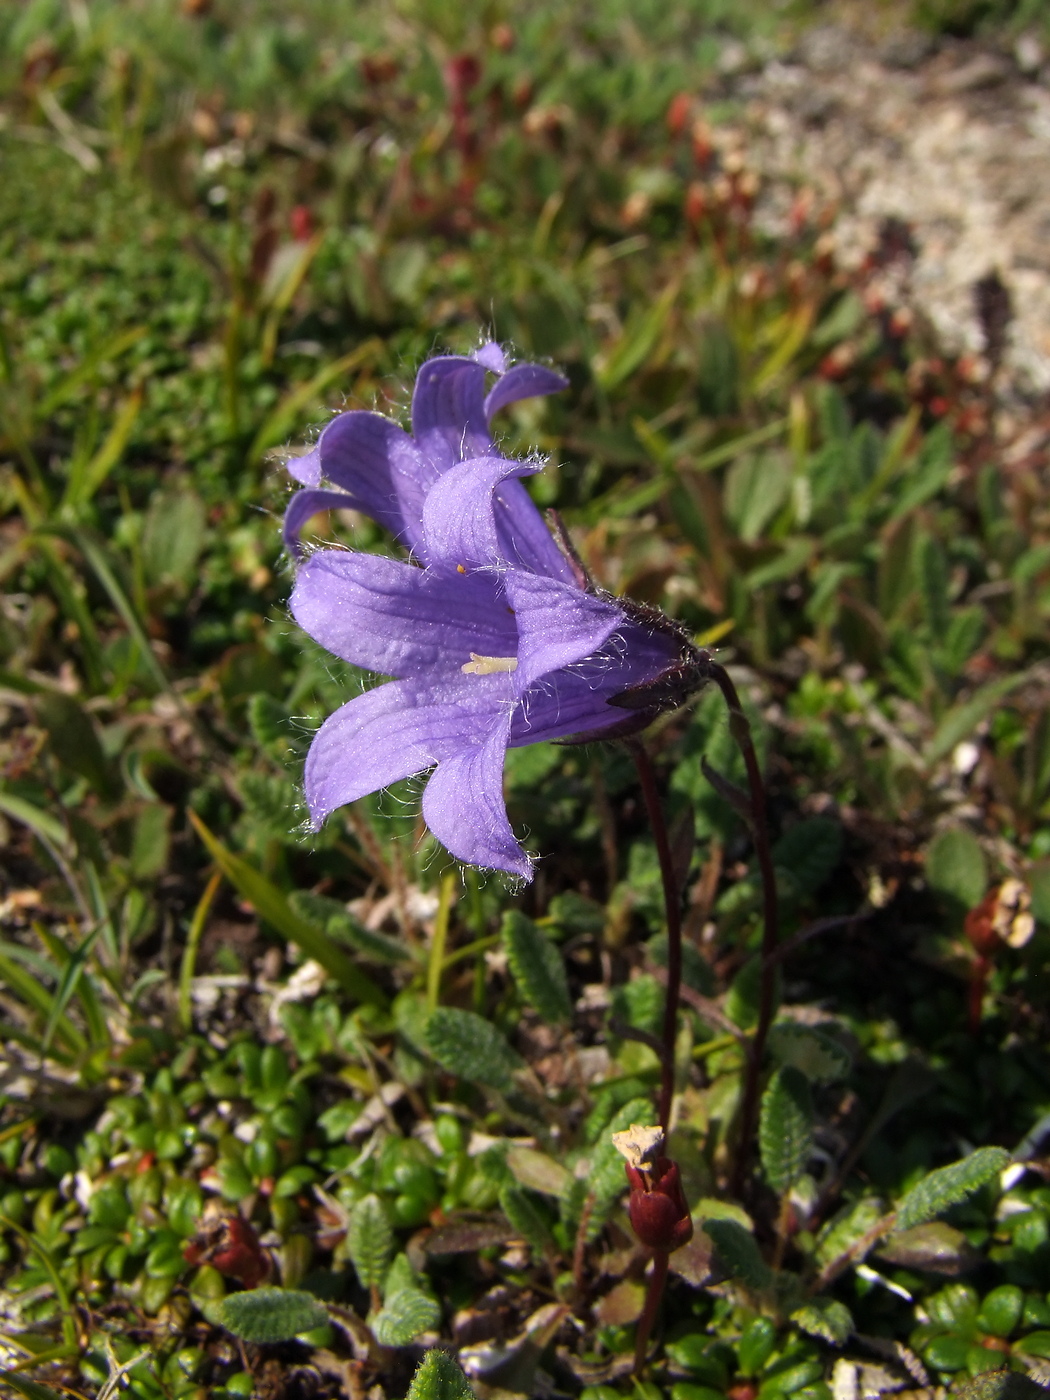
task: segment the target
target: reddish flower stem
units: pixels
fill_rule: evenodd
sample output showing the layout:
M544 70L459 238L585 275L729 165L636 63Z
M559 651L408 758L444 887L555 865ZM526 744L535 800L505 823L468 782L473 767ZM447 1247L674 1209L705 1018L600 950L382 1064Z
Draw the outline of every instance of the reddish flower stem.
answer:
M661 1042L661 1088L659 1102L659 1123L667 1137L674 1089L675 1048L682 970L682 935L681 902L667 828L654 770L648 752L638 739L630 744L638 774L641 788L656 846L662 881L668 934L667 987Z
M654 1250L652 1273L650 1277L643 1311L637 1326L634 1365L635 1374L639 1373L644 1365L650 1337L664 1289L668 1273L669 1253L665 1250Z
M732 678L722 666L712 660L708 673L719 687L728 707L730 729L743 757L747 774L750 804L750 823L761 879L763 907L763 936L761 950L761 971L758 1016L747 1065L740 1123L740 1134L730 1179L730 1192L738 1197L742 1194L756 1123L759 1098L760 1073L765 1046L775 1009L776 953L779 938L777 895L768 824L765 787L752 739L751 729Z

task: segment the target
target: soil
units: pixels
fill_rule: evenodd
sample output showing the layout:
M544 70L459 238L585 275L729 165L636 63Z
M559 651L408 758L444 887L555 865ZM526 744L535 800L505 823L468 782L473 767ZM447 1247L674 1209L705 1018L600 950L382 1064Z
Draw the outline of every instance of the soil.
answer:
M932 325L945 352L981 356L997 376L996 393L1002 405L1033 408L1050 393L1050 54L1033 33L995 43L930 37L900 28L874 37L859 25L835 24L814 28L801 37L794 51L748 72L748 56L729 47L723 54L723 91L744 115L737 128L748 164L762 176L759 214L771 231L784 230L801 194L824 213L840 264L857 266L875 246L888 221L906 225L914 248L906 285L886 289Z

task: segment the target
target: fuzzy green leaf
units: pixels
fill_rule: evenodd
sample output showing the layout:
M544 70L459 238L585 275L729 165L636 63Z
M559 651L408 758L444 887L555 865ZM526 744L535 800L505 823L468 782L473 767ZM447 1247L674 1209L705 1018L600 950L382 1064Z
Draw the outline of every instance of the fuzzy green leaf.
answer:
M368 929L349 913L343 904L336 900L307 891L295 891L289 897L289 904L298 916L323 929L328 936L348 944L367 957L379 962L390 963L411 960L412 954L406 947L394 939Z
M813 1111L808 1081L799 1069L789 1065L775 1072L762 1098L759 1128L759 1146L764 1174L771 1188L780 1196L790 1189L804 1173L813 1144L812 1135Z
M822 1267L843 1255L874 1228L886 1213L883 1203L875 1197L865 1197L854 1204L843 1208L823 1227L818 1236L815 1258Z
M440 1322L441 1310L437 1302L417 1288L400 1288L389 1293L381 1310L372 1321L372 1329L377 1340L381 1345L395 1347L407 1345L422 1333L433 1330Z
M349 1253L362 1286L366 1288L379 1288L384 1281L394 1246L393 1233L380 1197L370 1193L356 1202L350 1216L347 1240Z
M271 1344L289 1340L298 1334L320 1327L327 1322L328 1314L323 1305L310 1293L273 1287L263 1287L231 1294L218 1305L217 1313L223 1326L234 1335L250 1342Z
M788 829L775 845L772 853L775 866L789 876L794 890L806 895L816 892L827 880L838 864L842 852L843 836L841 825L828 817L818 816L801 821Z
M511 971L521 998L549 1024L566 1025L572 1018L572 1006L563 961L559 951L540 928L518 910L509 910L504 917L501 932Z
M1004 1368L982 1374L952 1392L953 1400L1045 1400L1046 1389L1025 1376Z
M507 1185L500 1191L500 1206L510 1225L541 1255L553 1246L553 1241L549 1223L540 1207L527 1191L516 1185Z
M454 1359L445 1352L436 1348L427 1352L413 1378L406 1400L476 1400L466 1377Z
M926 876L929 887L964 911L973 908L984 896L987 884L987 866L983 850L974 834L965 827L953 827L941 831L930 844L926 856Z
M846 1305L835 1300L816 1297L791 1313L791 1319L802 1331L822 1339L836 1346L843 1346L855 1329L853 1319Z
M508 1092L513 1086L513 1074L525 1065L499 1030L490 1022L475 1013L455 1008L438 1007L428 1019L425 1032L426 1045L434 1059L445 1069L461 1078L483 1084L500 1092Z
M802 1072L811 1082L822 1084L832 1083L845 1077L851 1068L851 1057L847 1049L836 1038L821 1030L791 1021L779 1021L770 1030L768 1045L773 1058L782 1066L791 1066Z
M952 1206L962 1201L999 1173L1010 1161L1009 1153L998 1147L985 1147L977 1150L964 1159L929 1173L906 1195L897 1212L896 1227L902 1231L921 1224L942 1214Z
M742 1225L731 1219L710 1219L704 1221L703 1230L712 1240L723 1264L731 1276L752 1291L761 1291L771 1286L773 1279L772 1271L762 1258L754 1238Z

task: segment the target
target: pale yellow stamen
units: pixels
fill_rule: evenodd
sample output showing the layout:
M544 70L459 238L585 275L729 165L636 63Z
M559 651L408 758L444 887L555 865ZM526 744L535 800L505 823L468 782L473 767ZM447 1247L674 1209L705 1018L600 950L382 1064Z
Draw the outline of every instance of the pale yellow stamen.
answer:
M516 670L518 663L517 657L491 657L471 653L471 660L461 667L462 673L476 675L486 675L504 672L512 672Z

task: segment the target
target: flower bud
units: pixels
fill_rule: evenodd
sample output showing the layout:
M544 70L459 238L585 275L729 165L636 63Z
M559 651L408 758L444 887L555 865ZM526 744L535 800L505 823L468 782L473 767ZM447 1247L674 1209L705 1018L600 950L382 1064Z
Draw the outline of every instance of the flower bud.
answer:
M662 1154L665 1139L662 1130L633 1124L626 1131L612 1135L614 1144L626 1160L626 1172L631 1191L628 1208L631 1224L640 1242L654 1249L670 1252L686 1244L693 1235L692 1219L682 1188L677 1164Z

